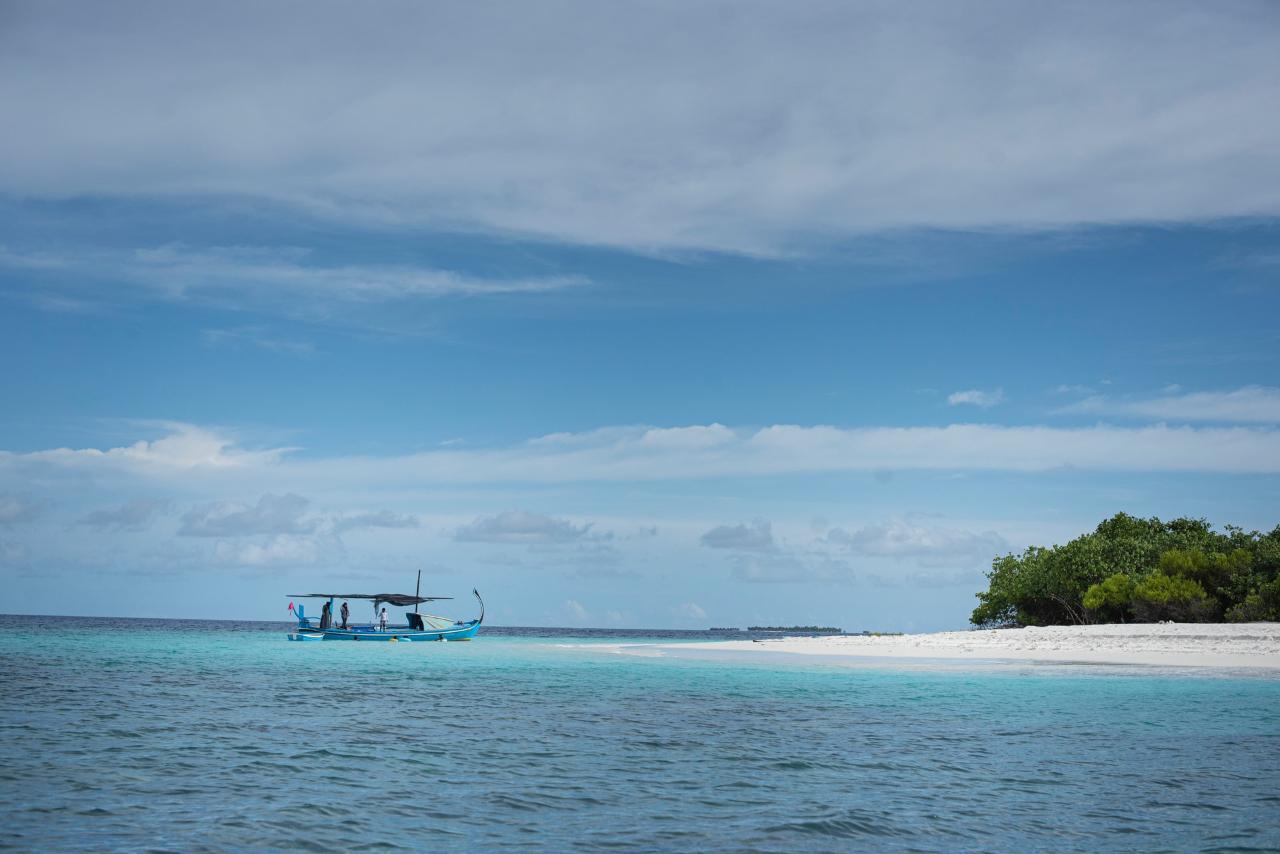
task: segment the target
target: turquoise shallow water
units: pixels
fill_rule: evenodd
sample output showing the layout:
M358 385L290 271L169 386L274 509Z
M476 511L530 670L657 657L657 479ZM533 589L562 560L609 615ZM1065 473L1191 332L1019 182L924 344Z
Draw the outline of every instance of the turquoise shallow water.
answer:
M776 851L1066 849L1263 850L1280 848L1280 680L1269 677L1193 677L1082 668L906 671L620 656L598 650L599 638L570 632L488 633L468 644L290 644L282 626L0 617L0 793L5 847L192 851L258 847L328 851L383 845L411 849L486 846L496 850Z

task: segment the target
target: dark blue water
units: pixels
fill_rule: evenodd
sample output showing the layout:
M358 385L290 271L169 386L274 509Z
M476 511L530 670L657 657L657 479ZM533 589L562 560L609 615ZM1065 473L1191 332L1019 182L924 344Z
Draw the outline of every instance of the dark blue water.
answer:
M492 850L783 851L914 850L1274 850L1280 848L1280 682L1272 678L1221 678L1081 668L903 671L625 656L606 651L619 634L542 630L491 630L470 644L287 644L284 625L2 617L0 621L0 802L5 824L0 845L22 849L223 850L248 847L326 851L381 845L404 849L486 847Z

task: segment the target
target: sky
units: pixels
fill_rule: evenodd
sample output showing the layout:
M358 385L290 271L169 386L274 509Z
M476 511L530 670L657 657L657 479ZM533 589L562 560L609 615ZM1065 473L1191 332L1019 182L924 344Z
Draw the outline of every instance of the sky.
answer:
M1280 10L1271 2L1082 4L976 3L30 3L4 0L0 15L0 499L0 612L285 620L289 594L308 589L411 591L417 574L463 618L478 587L494 624L672 628L818 623L854 630L931 630L964 627L994 556L1072 539L1118 511L1270 530L1280 522Z

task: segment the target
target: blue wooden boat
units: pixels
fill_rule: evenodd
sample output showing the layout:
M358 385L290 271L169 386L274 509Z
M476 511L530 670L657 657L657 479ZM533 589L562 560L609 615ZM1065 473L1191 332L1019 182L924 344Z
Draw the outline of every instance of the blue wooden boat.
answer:
M291 598L327 600L327 609L322 609L322 616L315 622L305 614L305 605L290 603L290 609L298 622L297 628L287 636L290 641L324 641L339 640L381 642L462 641L476 637L484 618L484 603L478 591L472 590L480 606L480 615L475 619L464 621L420 612L418 606L426 602L446 600L453 598L389 593L367 594L344 594L324 593L290 594ZM337 600L364 600L372 602L375 618L367 624L348 623L342 626L333 615ZM392 624L390 614L385 625L377 617L383 605L394 607L414 606L414 610L405 612L405 622Z

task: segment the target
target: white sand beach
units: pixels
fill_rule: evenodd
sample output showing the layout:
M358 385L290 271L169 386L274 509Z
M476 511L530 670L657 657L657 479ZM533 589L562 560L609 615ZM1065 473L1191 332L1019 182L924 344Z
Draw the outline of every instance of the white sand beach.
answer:
M790 637L757 641L730 641L690 644L646 645L652 654L654 645L666 651L692 651L690 647L709 652L755 654L838 657L851 659L924 659L956 661L999 661L1171 666L1210 668L1280 668L1280 623L1216 624L1171 624L1165 623L978 630L887 636Z

